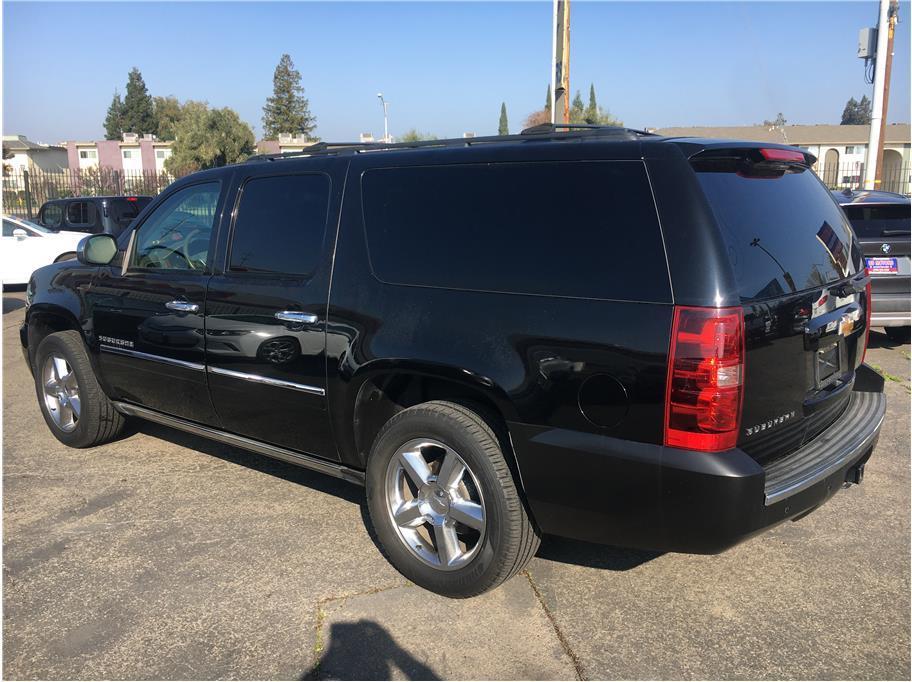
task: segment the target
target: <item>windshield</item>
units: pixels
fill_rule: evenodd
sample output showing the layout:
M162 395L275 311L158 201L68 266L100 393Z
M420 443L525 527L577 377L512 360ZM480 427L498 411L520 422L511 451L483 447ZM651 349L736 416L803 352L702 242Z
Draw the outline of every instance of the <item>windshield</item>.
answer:
M16 218L14 225L18 227L22 226L43 234L55 234L55 231L25 219L20 218Z

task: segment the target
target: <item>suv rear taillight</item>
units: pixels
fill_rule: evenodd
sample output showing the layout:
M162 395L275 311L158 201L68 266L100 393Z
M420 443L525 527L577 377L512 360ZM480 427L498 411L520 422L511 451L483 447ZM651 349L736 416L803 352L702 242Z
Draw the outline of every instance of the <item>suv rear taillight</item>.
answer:
M717 309L675 306L674 313L665 401L665 423L664 442L666 446L711 452L729 449L735 446L740 426L743 394L744 358L744 326L742 309L737 307Z

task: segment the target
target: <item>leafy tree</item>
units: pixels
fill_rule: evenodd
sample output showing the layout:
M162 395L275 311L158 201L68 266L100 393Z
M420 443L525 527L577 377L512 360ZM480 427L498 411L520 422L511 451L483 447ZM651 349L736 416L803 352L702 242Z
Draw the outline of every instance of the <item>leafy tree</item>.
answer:
M139 70L135 67L129 72L122 112L122 130L126 132L147 133L154 133L156 129L156 122L154 114L153 101L149 93Z
M291 57L287 54L283 54L274 72L273 81L273 95L268 98L263 110L264 137L275 139L280 133L303 134L312 139L311 134L316 127L316 120L309 110L309 101L303 96L304 90L301 84L301 73L295 69Z
M502 102L499 121L498 130L498 135L509 135L509 130L507 114L505 103L506 102Z
M106 140L117 140L121 139L123 131L123 102L117 89L115 89L114 95L108 109L106 117L104 121L105 133Z
M544 110L550 115L552 104L552 94L550 82L547 87L547 91L545 105Z
M523 124L524 128L527 128L551 122L551 116L550 109L542 109L531 113L527 116Z
M780 128L786 126L787 120L780 111L777 115L776 119L772 121L768 120L763 121L762 125L769 127L773 127Z
M177 98L173 96L161 97L157 96L153 98L153 108L156 125L155 127L158 138L164 140L174 140L175 130L182 117L182 106Z
M585 123L585 111L582 98L578 89L571 103L570 112L570 123Z
M870 124L872 115L871 107L871 103L867 96L863 96L861 101L856 101L853 97L848 100L843 111L841 121L841 125L865 125Z
M244 160L253 153L255 141L253 132L249 124L242 121L236 112L229 108L216 109L210 110L205 103L189 102L183 108L183 112L180 122L176 125L172 154L165 162L165 168L172 175L179 176L193 171L222 166Z
M398 142L414 142L426 140L434 140L438 139L436 135L419 131L416 128L412 128L398 138Z

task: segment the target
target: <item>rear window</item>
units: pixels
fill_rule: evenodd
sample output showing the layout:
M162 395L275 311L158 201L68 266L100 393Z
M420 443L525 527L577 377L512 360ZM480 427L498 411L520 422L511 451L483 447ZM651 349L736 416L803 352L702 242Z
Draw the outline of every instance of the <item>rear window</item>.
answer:
M854 249L851 229L830 194L810 170L801 166L793 166L788 170L747 173L743 168L721 163L695 161L694 167L725 238L738 283L741 299L749 302L818 287L854 274L859 270L860 254Z
M371 265L376 276L384 282L458 289L593 298L666 302L670 300L667 266L653 199L642 161L613 161L599 162L472 164L367 170L362 179L365 220Z
M843 209L850 220L853 228L860 239L879 239L883 237L900 236L908 236L910 232L910 208L909 204L872 205L859 204L843 206Z
M143 208L150 203L151 198L147 197L138 197L134 199L114 199L109 201L108 206L108 215L117 225L121 229L127 227L133 219L139 215Z

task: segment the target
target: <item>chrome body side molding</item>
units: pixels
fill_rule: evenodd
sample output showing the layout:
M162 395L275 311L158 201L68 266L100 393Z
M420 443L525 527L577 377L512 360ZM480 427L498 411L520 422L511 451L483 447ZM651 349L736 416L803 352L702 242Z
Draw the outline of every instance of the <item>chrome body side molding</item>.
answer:
M104 344L100 344L100 350L104 352L142 359L155 362L177 366L196 371L205 371L205 365L163 356L156 355L133 350Z
M235 446L323 473L364 486L364 472L336 463L259 441L181 419L122 401L114 401L115 408L124 415L138 417L230 445Z
M267 385L295 390L321 396L325 396L325 389L308 385L247 373L212 366L208 366L207 370L211 373Z

